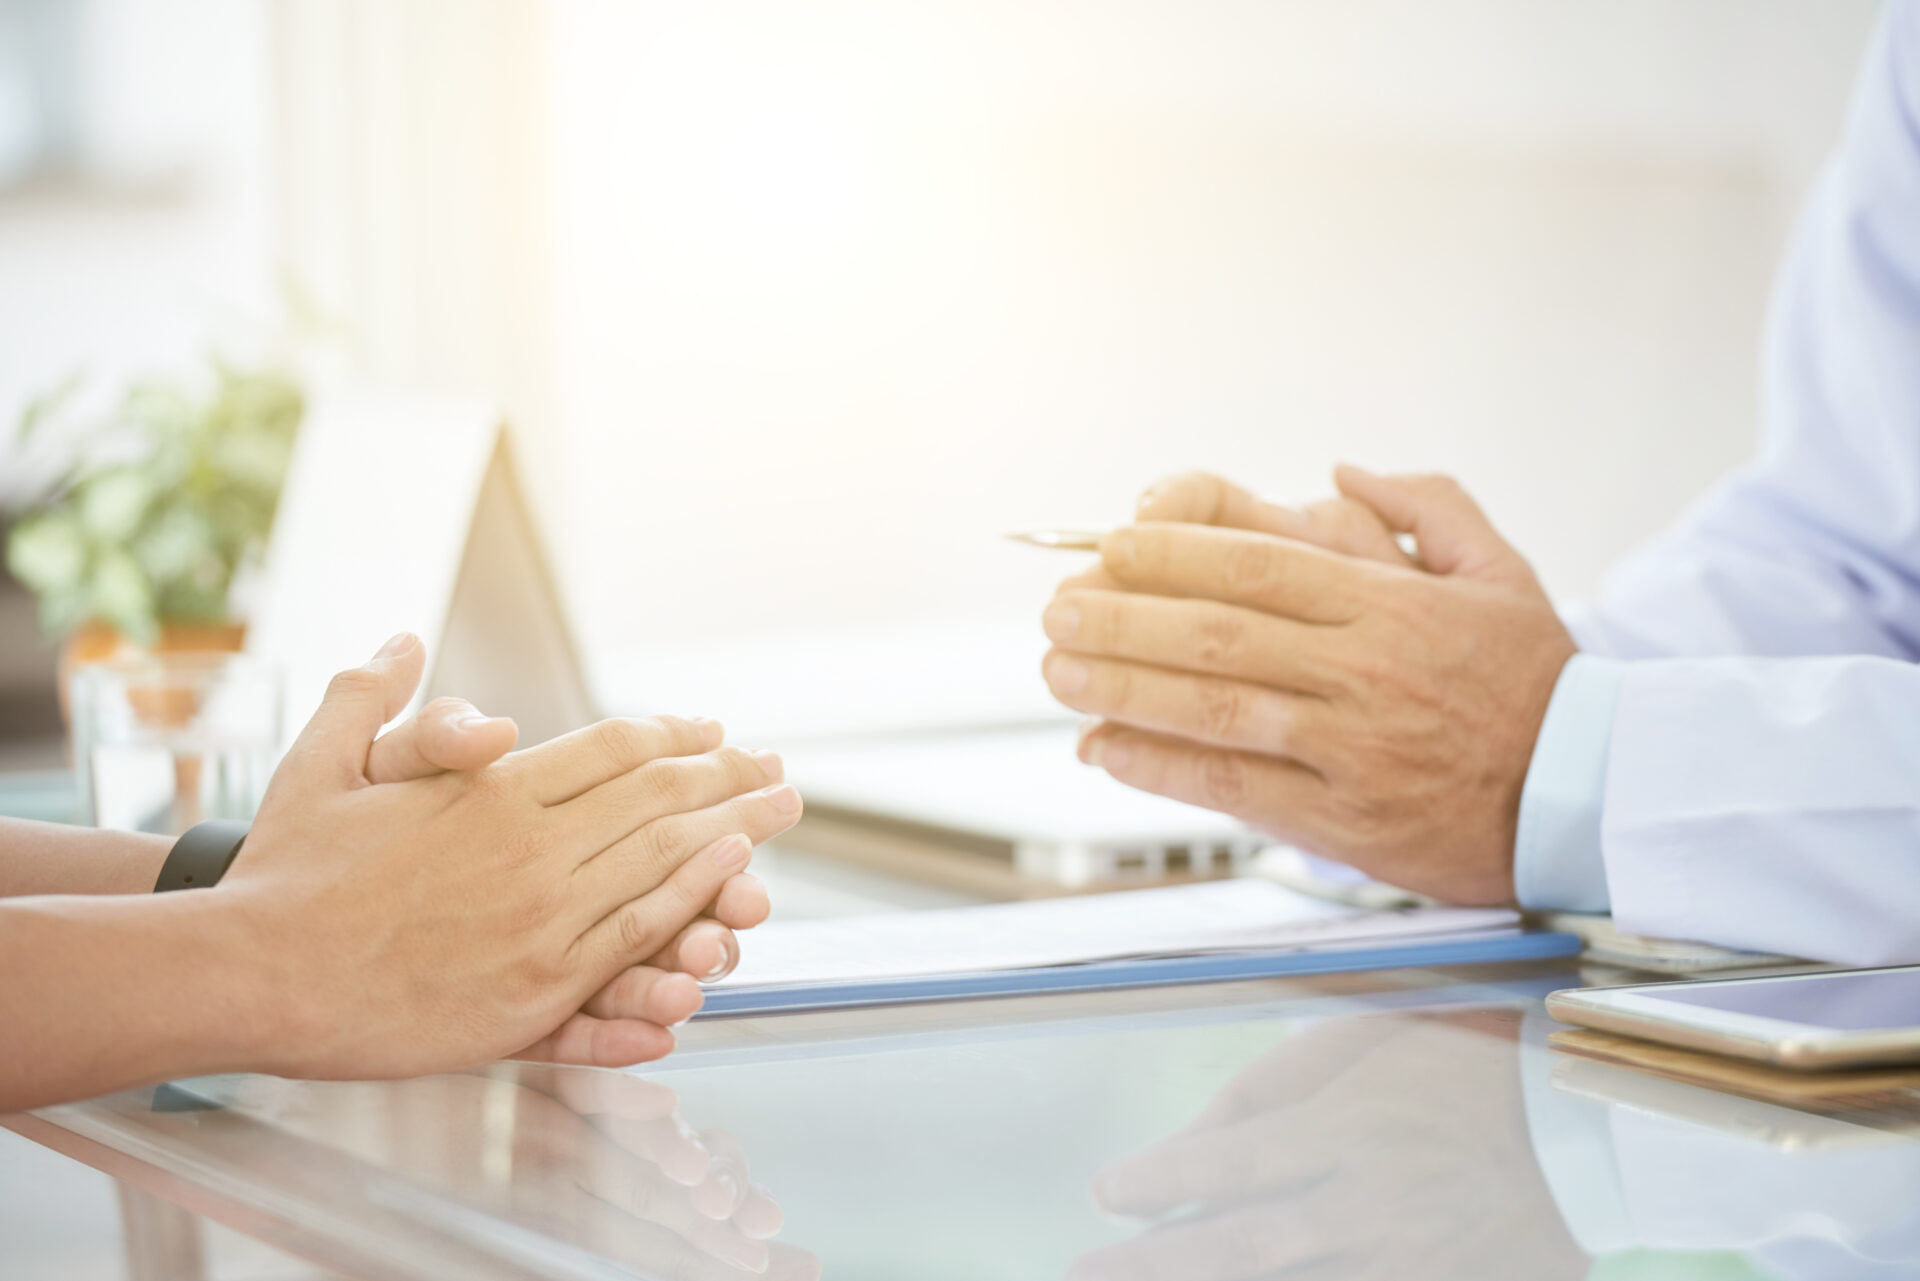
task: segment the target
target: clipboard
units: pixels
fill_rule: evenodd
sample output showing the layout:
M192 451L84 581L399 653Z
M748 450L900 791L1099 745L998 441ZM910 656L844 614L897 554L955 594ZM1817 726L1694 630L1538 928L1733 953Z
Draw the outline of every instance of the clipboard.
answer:
M1120 960L1083 964L895 978L711 989L697 1019L1072 992L1087 992L1351 972L1573 957L1581 951L1581 940L1566 933L1519 932L1345 948L1291 949Z

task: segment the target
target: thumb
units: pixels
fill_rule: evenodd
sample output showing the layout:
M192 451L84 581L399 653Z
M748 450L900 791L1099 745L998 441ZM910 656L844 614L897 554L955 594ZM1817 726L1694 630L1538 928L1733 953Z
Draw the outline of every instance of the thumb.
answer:
M367 757L366 779L373 783L405 781L453 770L479 770L511 750L517 738L517 727L511 719L485 716L466 700L451 697L434 699L408 720L378 738Z
M1300 537L1305 523L1300 512L1261 500L1249 491L1211 473L1190 472L1163 478L1145 491L1138 501L1135 522L1178 522L1248 530L1286 537Z
M416 635L402 632L389 640L365 665L340 672L331 681L322 702L294 744L290 757L296 757L307 770L317 769L344 782L365 781L370 750L381 727L405 706L421 679L425 658L424 646Z
M1381 476L1344 463L1333 472L1336 486L1343 495L1372 508L1394 531L1414 535L1421 562L1431 572L1445 576L1507 579L1517 572L1531 582L1532 571L1493 526L1478 505L1452 477L1441 475Z

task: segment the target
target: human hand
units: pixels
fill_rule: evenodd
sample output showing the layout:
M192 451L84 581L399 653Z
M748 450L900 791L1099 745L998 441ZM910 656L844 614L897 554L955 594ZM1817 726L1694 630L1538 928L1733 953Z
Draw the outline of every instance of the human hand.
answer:
M615 977L581 1011L587 1019L567 1022L511 1058L596 1066L605 1034L597 1030L609 1020L628 1025L620 1036L622 1065L654 1060L672 1051L672 1027L696 1014L704 999L697 980L713 981L731 971L740 956L734 930L750 928L765 920L770 906L764 886L749 872L729 876L707 910L662 951ZM445 772L481 770L513 749L518 728L510 718L486 716L467 700L443 696L427 703L414 715L376 739L367 757L366 778L371 783L405 782ZM415 643L394 657L383 671L389 697L403 703L411 698L424 672L425 648ZM756 753L772 782L782 781L783 768L773 753Z
M1241 520L1253 529L1148 520L1116 531L1104 541L1100 568L1064 582L1042 619L1054 647L1044 661L1046 680L1061 702L1103 720L1082 738L1081 757L1134 786L1232 814L1289 841L1400 886L1461 903L1509 902L1520 792L1551 691L1575 646L1532 572L1458 487L1438 478L1389 481L1344 468L1339 479L1348 499L1377 513L1387 530L1413 533L1424 573L1394 543L1391 556L1346 506L1340 535L1362 555L1337 553L1271 531L1275 510L1223 485L1210 510L1185 497L1147 500L1157 510Z
M1091 1251L1068 1268L1069 1281L1235 1281L1292 1272L1386 1281L1402 1277L1584 1276L1590 1266L1565 1229L1537 1166L1520 1099L1513 1011L1485 1010L1446 1015L1376 1016L1327 1021L1289 1038L1236 1077L1189 1126L1144 1151L1109 1164L1094 1176L1094 1197L1108 1212L1161 1221L1131 1240Z
M1419 559L1400 544L1395 532L1370 505L1345 493L1302 506L1287 506L1266 501L1214 474L1191 472L1164 478L1144 492L1138 502L1134 521L1188 523L1260 532L1313 544L1333 552L1395 565L1420 565Z
M418 641L399 636L367 666L341 675L273 779L246 845L221 884L206 892L258 968L267 1018L257 1049L273 1070L311 1076L403 1075L484 1061L523 1047L557 1057L614 1065L657 1056L672 1040L655 1019L673 1020L692 983L681 976L624 973L654 957L682 959L684 931L750 858L752 845L790 827L801 810L798 795L752 754L718 747L719 726L671 719L607 722L503 759L488 768L373 786L366 779L376 731L404 702L418 676L395 681L389 667L418 663Z

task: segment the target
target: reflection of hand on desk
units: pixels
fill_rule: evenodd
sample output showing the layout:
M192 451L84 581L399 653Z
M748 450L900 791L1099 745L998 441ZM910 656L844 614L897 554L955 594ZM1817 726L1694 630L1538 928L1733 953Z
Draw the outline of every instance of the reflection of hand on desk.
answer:
M1144 1152L1114 1162L1095 1175L1094 1196L1110 1211L1163 1220L1129 1242L1088 1252L1069 1271L1073 1281L1114 1277L1137 1281L1233 1281L1318 1262L1334 1264L1334 1275L1398 1280L1408 1276L1585 1276L1589 1262L1564 1231L1531 1152L1520 1097L1512 1036L1518 1016L1495 1010L1438 1016L1381 1016L1321 1024L1292 1037L1239 1074L1189 1126Z
M384 1134L376 1159L381 1166L418 1179L433 1192L525 1224L557 1241L617 1261L648 1275L696 1281L728 1281L749 1276L801 1281L819 1277L819 1261L806 1251L774 1243L783 1215L765 1188L752 1182L745 1153L735 1137L720 1131L696 1132L678 1113L674 1091L630 1075L539 1065L501 1065L483 1074L434 1076L377 1086L249 1079L241 1083L234 1107L330 1146L355 1147L357 1118L373 1107L386 1116L425 1118L431 1126Z

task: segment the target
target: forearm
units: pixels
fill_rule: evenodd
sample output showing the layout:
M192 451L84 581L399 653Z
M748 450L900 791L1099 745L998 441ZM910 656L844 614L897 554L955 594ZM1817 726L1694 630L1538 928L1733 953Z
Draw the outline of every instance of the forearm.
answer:
M42 896L0 901L0 1022L0 1113L45 1105L173 1078L221 1071L273 1069L263 1056L276 1043L259 947L216 890L147 897Z
M164 836L0 818L0 899L28 895L77 894L144 894L153 889L172 842Z

